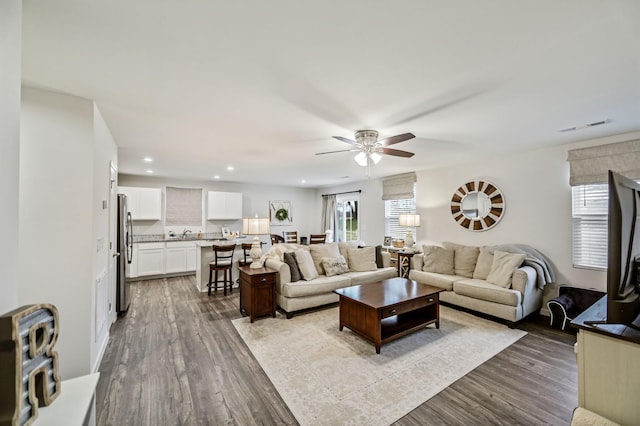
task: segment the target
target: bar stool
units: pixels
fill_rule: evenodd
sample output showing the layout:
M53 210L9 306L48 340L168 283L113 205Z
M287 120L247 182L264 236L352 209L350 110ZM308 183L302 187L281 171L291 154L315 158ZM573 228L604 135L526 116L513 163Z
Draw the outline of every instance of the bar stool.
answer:
M232 274L233 256L235 248L235 244L232 245L213 245L212 249L214 253L214 260L209 263L210 268L209 277L209 281L207 285L208 289L208 295L211 296L211 289L212 285L217 293L218 281L218 272L223 271L223 287L225 297L227 292L227 283L228 281L230 294L232 291L232 284L233 286ZM212 276L214 270L215 272L215 281L212 281ZM227 272L228 274L228 280L227 277Z
M310 244L322 244L326 242L326 234L310 234L309 243Z
M277 234L270 234L271 244L274 245L280 243L284 243L284 238L281 236Z

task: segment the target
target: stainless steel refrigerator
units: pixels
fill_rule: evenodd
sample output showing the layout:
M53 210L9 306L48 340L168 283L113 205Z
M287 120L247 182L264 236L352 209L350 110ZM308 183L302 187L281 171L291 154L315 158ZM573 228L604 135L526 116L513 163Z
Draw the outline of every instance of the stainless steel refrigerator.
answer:
M127 311L130 303L130 296L129 283L127 278L129 266L131 264L133 253L133 246L132 219L127 207L127 197L123 194L117 194L117 244L115 256L117 260L116 302L116 310L119 314Z

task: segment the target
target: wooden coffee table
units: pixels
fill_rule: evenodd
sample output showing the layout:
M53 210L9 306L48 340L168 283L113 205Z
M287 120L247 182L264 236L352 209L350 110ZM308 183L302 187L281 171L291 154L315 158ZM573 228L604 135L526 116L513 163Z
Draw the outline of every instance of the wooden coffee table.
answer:
M419 283L415 281L403 278L393 278L379 282L355 286L334 290L339 296L339 331L345 326L375 345L376 353L380 354L380 347L386 343L423 328L428 325L434 323L439 329L439 293L444 289Z

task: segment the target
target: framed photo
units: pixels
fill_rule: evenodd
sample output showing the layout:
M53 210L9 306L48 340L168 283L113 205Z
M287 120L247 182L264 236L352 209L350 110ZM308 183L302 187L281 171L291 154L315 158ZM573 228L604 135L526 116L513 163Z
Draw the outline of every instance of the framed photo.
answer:
M391 246L392 244L392 237L390 236L385 236L384 239L384 246Z
M269 201L270 223L271 226L275 226L290 225L293 221L291 207L291 201L281 200Z

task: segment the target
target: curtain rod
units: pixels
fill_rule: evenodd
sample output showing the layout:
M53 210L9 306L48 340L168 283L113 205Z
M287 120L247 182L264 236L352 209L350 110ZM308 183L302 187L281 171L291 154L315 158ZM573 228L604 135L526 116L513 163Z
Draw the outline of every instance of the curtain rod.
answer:
M359 189L359 190L348 191L336 193L328 194L322 194L322 198L323 197L334 195L340 195L352 193L360 193L363 191Z

